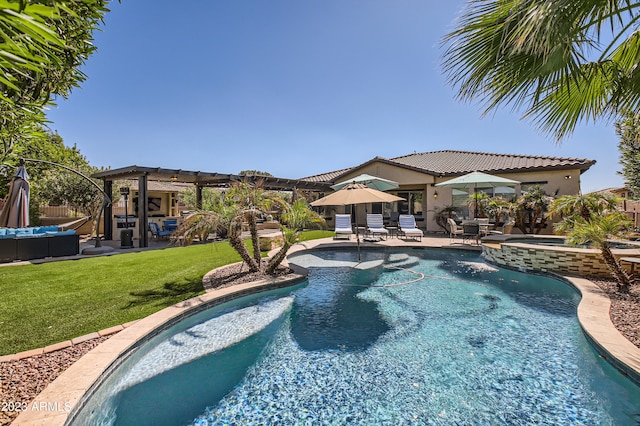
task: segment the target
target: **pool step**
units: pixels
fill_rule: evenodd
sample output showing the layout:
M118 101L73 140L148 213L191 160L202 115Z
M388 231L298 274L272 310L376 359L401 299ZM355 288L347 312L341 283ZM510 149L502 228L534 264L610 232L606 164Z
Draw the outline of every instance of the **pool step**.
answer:
M421 258L402 253L397 254L393 254L388 257L385 263L385 266L395 267L399 268L403 268L405 269L413 267L419 264Z

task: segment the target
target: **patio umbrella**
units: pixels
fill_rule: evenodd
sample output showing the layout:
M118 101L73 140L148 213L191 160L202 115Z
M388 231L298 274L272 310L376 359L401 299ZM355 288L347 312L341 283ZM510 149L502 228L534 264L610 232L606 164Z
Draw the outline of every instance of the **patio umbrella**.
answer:
M464 189L473 188L475 194L477 194L477 187L489 186L493 187L514 186L521 182L481 172L476 171L471 173L448 180L448 181L436 184L435 186L448 187L459 189ZM474 218L478 210L478 205L477 195L476 195L475 201Z
M315 201L309 204L313 206L357 205L361 204L381 202L391 202L403 200L403 198L368 187L361 183L350 183L339 190ZM358 259L360 261L360 245L358 232L356 232ZM358 226L357 221L357 214L356 217L356 231Z
M367 174L362 174L354 178L344 181L330 187L335 190L339 190L351 183L358 183L363 184L370 188L376 189L380 191L386 191L400 187L398 183L390 180L378 177Z
M28 175L24 166L19 166L9 187L9 192L5 200L4 206L0 214L0 227L4 227L19 228L29 226L29 190Z

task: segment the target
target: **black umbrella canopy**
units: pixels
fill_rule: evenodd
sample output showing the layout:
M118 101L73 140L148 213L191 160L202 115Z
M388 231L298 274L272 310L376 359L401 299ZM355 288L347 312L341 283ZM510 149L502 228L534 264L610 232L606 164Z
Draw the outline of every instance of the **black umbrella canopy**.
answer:
M20 228L29 226L29 193L30 189L28 180L29 176L24 166L19 166L9 187L9 192L2 210L0 213L0 227Z

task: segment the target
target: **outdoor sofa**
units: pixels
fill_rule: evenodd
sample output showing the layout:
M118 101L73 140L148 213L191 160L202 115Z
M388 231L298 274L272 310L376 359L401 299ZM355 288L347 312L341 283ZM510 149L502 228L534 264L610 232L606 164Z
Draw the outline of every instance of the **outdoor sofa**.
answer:
M74 255L79 254L79 235L73 230L59 231L57 226L44 226L42 227L15 228L0 228L0 262L4 263L19 260L27 260L51 257L56 257Z

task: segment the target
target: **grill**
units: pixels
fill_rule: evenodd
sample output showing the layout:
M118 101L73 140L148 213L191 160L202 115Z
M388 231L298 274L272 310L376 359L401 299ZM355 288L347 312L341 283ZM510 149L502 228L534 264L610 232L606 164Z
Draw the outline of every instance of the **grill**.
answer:
M129 216L125 218L125 215L115 215L116 220L117 228L134 228L136 224L136 217L134 216Z

